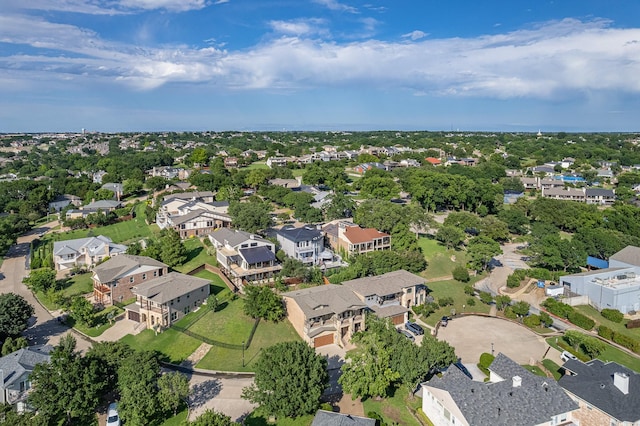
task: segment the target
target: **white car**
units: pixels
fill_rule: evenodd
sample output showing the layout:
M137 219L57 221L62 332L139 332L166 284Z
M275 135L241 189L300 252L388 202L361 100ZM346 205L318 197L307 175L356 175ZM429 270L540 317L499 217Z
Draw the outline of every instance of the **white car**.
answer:
M567 351L563 351L560 356L562 361L567 362L569 359L574 360L578 360L578 358L574 355L571 353Z
M117 403L113 403L109 404L107 412L107 417L106 426L121 426L121 423L117 409L118 407Z

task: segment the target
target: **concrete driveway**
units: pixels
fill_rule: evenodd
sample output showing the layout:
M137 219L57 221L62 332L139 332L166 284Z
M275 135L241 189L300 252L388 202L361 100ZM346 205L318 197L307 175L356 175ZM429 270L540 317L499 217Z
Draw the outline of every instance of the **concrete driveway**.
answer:
M253 383L253 378L239 377L221 378L194 374L190 378L190 386L193 394L189 397L190 415L189 419L193 420L207 409L211 409L224 414L230 416L232 421L241 422L250 413L254 410L257 406L241 398L243 388L249 386Z
M519 364L529 364L533 361L542 360L548 346L543 338L523 327L501 319L475 316L467 316L451 320L446 328L439 328L438 339L444 340L454 346L457 354L461 358L463 363L478 363L480 356L483 352L491 353L493 349L495 355L502 352Z

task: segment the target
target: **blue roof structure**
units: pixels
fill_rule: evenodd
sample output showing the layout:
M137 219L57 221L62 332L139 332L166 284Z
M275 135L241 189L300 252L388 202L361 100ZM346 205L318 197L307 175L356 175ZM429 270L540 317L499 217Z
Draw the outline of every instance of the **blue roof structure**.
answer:
M592 256L588 256L587 259L587 264L588 266L600 269L605 269L609 267L609 262Z

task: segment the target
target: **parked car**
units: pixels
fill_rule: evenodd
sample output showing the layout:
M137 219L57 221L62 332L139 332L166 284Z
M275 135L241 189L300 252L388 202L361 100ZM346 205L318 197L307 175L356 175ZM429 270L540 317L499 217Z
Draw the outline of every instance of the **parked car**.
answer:
M399 333L400 333L413 342L415 339L413 335L407 331L406 330L398 329Z
M578 360L578 358L574 355L571 353L567 351L563 351L560 356L562 361L566 363L569 359L574 360Z
M442 327L446 327L450 318L447 316L443 316L440 322Z
M109 404L107 412L107 417L106 426L121 426L121 423L117 409L118 407L117 403L113 403Z
M424 331L422 327L416 323L408 322L406 322L405 327L406 329L415 335L423 335Z

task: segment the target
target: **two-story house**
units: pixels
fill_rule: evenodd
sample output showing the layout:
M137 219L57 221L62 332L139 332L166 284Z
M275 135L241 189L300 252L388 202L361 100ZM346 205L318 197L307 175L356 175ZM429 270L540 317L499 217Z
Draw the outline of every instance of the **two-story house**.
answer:
M160 229L173 228L182 238L197 237L202 237L219 228L224 227L230 227L232 220L227 213L229 205L227 201L221 202L212 201L208 202L179 198L165 198L157 212L156 217L156 222Z
M387 250L391 249L391 236L374 228L362 228L348 221L340 221L336 224L328 223L323 229L327 233L327 238L332 248L341 254L354 255L383 250Z
M331 284L287 292L282 294L286 307L288 319L302 339L313 347L319 347L331 344L336 344L343 347L348 344L353 333L365 329L365 314L366 306L348 287Z
M152 279L166 275L168 272L168 266L163 263L149 257L122 254L107 260L93 269L93 293L95 302L108 306L112 305L116 302L122 302L135 297L131 291L132 287Z
M325 253L324 240L324 232L311 225L301 227L285 226L277 232L277 240L286 255L300 261L306 265L319 265L323 260L323 254L329 256L328 261L332 258L332 253Z
M275 255L275 244L270 241L253 234L238 230L232 230L228 228L221 228L207 235L216 249L216 256L221 271L239 287L247 283L257 283L270 282L282 267L277 261Z
M55 241L53 247L53 261L56 270L66 270L81 266L92 266L100 262L107 257L117 256L126 252L127 246L113 243L111 239L101 235L96 237L92 237L63 241Z
M489 367L490 375L488 382L474 381L458 368L449 368L441 377L435 376L427 382L422 384L422 410L434 426L469 426L492 425L549 426L574 425L572 415L579 406L561 389L553 378L536 376L500 352Z
M125 307L128 319L138 322L145 323L148 328L154 328L154 326L168 327L188 313L196 309L207 300L210 293L210 281L200 278L175 272L170 272L168 274L133 286L131 290L136 298L135 302Z
M0 358L0 405L6 404L15 406L18 412L22 412L28 410L27 401L28 392L31 387L29 377L34 368L37 364L46 363L50 361L50 353L54 348L48 345L40 346L33 346L21 349Z
M427 296L426 279L404 270L399 270L377 276L361 278L343 282L343 286L348 288L380 318L389 318L396 325L405 323L408 319L409 307L425 303Z

